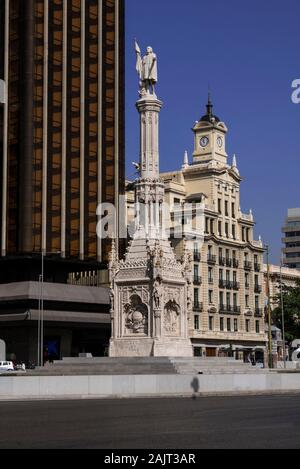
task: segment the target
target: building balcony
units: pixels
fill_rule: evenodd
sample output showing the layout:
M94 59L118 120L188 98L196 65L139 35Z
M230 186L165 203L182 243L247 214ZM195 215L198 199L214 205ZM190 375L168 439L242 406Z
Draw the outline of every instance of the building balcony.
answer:
M194 251L194 255L193 255L195 263L196 262L200 262L201 259L201 255L199 251Z
M201 277L199 276L194 276L194 277L193 281L194 285L199 285L197 286L201 285L202 281Z
M216 255L208 254L207 261L210 264L216 264Z
M293 243L300 242L300 235L296 235L295 233L295 236L291 236L283 238L281 240L283 244ZM300 234L300 229L299 232Z
M233 305L235 306L227 305L220 305L219 308L219 313L224 314L240 314L241 312L241 307L239 306Z
M232 284L232 289L235 290L239 290L240 288L240 283L233 281Z
M226 289L232 289L233 287L233 282L229 281L231 280L226 280Z
M227 284L226 280L220 279L219 280L219 288L225 289Z
M232 265L232 259L228 258L226 258L226 265L227 267L231 267Z
M239 261L237 259L233 258L232 260L232 264L233 268L238 268L239 266Z
M286 254L294 254L296 258L298 254L300 257L300 247L298 246L286 246L286 247L282 249L282 252Z
M263 317L263 309L259 308L255 308L255 314L254 312L255 317Z
M247 221L248 222L253 222L253 214L250 212L249 214L241 213L240 215L240 219L243 220Z
M254 291L255 293L260 294L262 291L262 286L257 284L254 286Z
M252 268L252 263L248 261L244 261L244 269L247 270L251 270Z
M223 257L219 257L219 265L221 266L225 266L226 264L226 259Z
M202 303L198 302L194 302L193 305L193 311L198 312L202 312L203 310L203 303L201 302Z
M219 304L219 312L222 313L226 313L231 312L231 306L229 305L225 305L221 304L220 306Z
M254 263L254 269L256 272L260 272L261 270L261 265L258 263Z
M249 283L245 283L245 289L249 289L250 288L250 284Z
M291 257L284 257L283 259L283 263L287 265L288 266L292 264L292 265L297 264L299 264L300 262L300 253L298 257L289 258Z

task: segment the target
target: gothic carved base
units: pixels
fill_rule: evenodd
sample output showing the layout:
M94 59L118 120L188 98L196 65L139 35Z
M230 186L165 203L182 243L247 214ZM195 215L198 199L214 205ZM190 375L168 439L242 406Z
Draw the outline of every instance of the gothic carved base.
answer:
M159 357L193 357L193 349L189 339L162 339L140 338L122 338L118 339L110 339L109 356L112 357L152 357L150 356Z

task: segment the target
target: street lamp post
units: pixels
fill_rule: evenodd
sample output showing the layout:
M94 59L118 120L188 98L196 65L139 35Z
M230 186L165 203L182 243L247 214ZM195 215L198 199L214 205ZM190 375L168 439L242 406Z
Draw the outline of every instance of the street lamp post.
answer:
M37 357L37 365L40 366L41 366L40 352L41 352L40 344L41 338L41 275L39 275L39 290L38 309L38 335L37 340L38 338Z
M41 362L41 366L45 365L44 364L44 355L43 351L44 347L44 253L42 250L41 257L41 300L40 304L41 308L41 337L40 346L41 348L40 352Z
M266 248L267 260L267 289L268 297L267 295L268 301L267 307L268 321L268 341L269 347L268 345L269 353L268 361L269 363L269 368L273 368L272 351L272 328L271 313L270 292L270 275L269 254L269 244L264 247Z
M284 256L281 256L280 269L280 288L281 306L282 326L282 332L283 348L283 352L284 368L286 368L286 355L285 336L285 326L284 307L283 292L282 277L283 257Z
M55 253L42 251L41 254L41 273L39 276L39 282L40 286L39 293L39 299L38 306L39 310L38 317L38 365L43 367L44 363L44 259L45 255L50 254L60 254L62 251L56 251Z

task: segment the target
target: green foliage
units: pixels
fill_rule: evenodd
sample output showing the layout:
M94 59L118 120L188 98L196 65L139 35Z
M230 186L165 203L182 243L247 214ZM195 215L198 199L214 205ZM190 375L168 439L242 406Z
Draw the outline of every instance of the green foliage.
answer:
M293 287L283 285L283 304L284 316L285 332L286 340L290 342L291 341L297 338L300 338L300 280L297 280L296 285ZM276 302L279 306L273 311L272 316L274 324L282 330L282 320L281 301L281 297L279 294L276 298Z

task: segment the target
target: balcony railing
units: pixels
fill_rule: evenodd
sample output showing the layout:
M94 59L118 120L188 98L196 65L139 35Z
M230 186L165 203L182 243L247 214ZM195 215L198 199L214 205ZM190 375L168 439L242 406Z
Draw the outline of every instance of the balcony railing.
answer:
M196 312L202 312L203 310L203 303L201 302L194 302L193 306L193 310Z
M225 266L226 262L226 259L223 257L219 257L219 265L224 266Z
M208 278L208 284L213 285L214 283L214 279L212 278Z
M231 289L235 290L239 290L240 286L240 284L238 282L234 281L219 279L219 288L224 288L231 290Z
M263 315L263 310L260 308L255 308L255 317L262 317Z
M219 312L222 313L226 313L231 312L231 306L229 305L225 305L221 304L220 306L219 304Z
M208 254L207 261L207 262L211 264L215 264L216 262L216 255Z
M247 270L251 270L252 268L252 263L248 261L244 261L244 269Z
M232 259L232 264L233 268L238 268L239 266L239 261L235 258Z
M245 283L245 288L248 289L250 288L250 284L249 283Z
M256 272L260 272L261 268L261 265L258 263L254 263L254 269Z
M255 284L254 288L254 292L260 294L262 291L262 286L257 284Z
M232 265L232 259L228 258L226 258L226 265L227 267L231 267Z
M219 308L219 312L222 314L240 314L241 312L241 307L239 306L233 305L235 306L227 305L220 305Z
M194 284L197 285L201 285L202 281L201 277L199 276L194 276Z
M200 262L201 258L201 255L199 251L194 251L194 261L196 262Z

